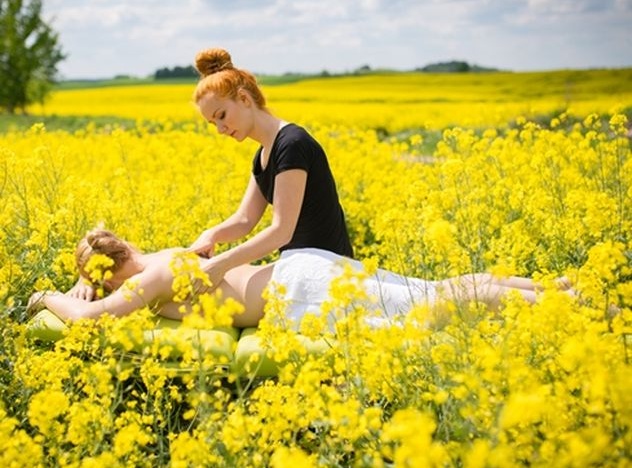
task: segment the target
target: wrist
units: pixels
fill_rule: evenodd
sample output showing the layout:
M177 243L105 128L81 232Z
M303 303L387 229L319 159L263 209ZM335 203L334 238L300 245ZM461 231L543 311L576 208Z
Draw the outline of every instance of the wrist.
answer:
M63 294L58 291L52 290L46 290L48 291L44 291L42 297L42 302L45 307L46 305L46 300L51 297L56 296L62 295Z
M233 268L231 250L229 250L213 257L214 262L214 268L224 273Z
M33 312L38 312L48 307L46 301L46 297L53 295L58 293L54 291L41 291L33 294L31 297L27 306L27 309Z

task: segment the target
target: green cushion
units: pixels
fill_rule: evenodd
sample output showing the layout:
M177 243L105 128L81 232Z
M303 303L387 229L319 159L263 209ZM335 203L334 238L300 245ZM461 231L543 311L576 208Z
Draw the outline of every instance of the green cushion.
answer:
M279 367L286 363L283 361L276 361L273 356L274 353L266 351L261 339L256 333L257 328L247 328L242 330L235 353L233 371L239 375L251 377L269 377L276 376L279 371ZM310 355L318 356L324 354L327 350L331 348L331 343L323 339L313 340L301 335L296 335L297 339L306 352L305 356L298 359L305 359Z
M157 345L171 347L165 355L165 365L171 367L178 359L177 343L183 340L193 343L194 349L202 355L212 354L220 365L230 368L238 375L250 377L269 377L276 376L284 362L275 360L272 353L266 351L261 339L256 333L257 328L248 328L241 330L231 327L208 330L189 328L184 329L181 321L159 317L155 317L155 328L144 331L142 341L132 339L132 351L140 352L147 346ZM64 321L48 310L42 310L33 317L26 326L29 337L46 342L60 341L68 327ZM314 341L297 334L297 339L306 353L296 359L305 359L310 355L322 355L331 347L331 343L322 339Z
M36 314L27 324L27 334L32 338L47 342L56 341L63 337L64 332L67 328L63 320L48 310L44 309Z
M207 330L201 329L187 328L183 329L180 321L164 319L159 321L154 329L145 331L143 335L143 343L138 343L134 349L139 352L145 346L157 342L162 346L169 346L173 347L167 358L168 359L177 358L180 354L177 347L177 343L183 340L191 343L196 354L200 356L204 356L210 354L220 359L221 363L228 365L234 359L234 352L239 334L239 330L233 327L226 327ZM177 333L170 331L180 328Z
M232 327L226 327L209 330L189 328L184 328L181 321L164 318L159 316L154 319L155 325L153 329L144 331L142 341L135 340L130 335L132 350L140 352L146 347L157 343L162 347L171 347L166 357L167 361L176 359L180 353L177 347L178 342L186 341L192 343L195 351L203 355L211 354L217 358L221 364L229 365L232 361L234 356L234 351L239 334L239 329ZM47 342L56 341L62 338L68 327L60 318L50 311L45 309L37 313L27 324L27 333L31 338Z

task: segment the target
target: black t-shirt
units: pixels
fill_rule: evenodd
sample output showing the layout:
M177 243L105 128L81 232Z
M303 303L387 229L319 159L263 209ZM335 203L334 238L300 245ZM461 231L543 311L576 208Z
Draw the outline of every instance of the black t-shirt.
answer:
M261 169L261 147L255 154L252 171L258 186L268 203L273 204L273 198L276 175L289 169L301 169L307 171L307 178L303 202L294 234L289 243L279 249L282 250L300 248L319 248L352 258L353 253L342 208L339 201L334 180L324 151L318 142L304 129L294 124L288 124L279 131L271 149L268 162L265 169Z

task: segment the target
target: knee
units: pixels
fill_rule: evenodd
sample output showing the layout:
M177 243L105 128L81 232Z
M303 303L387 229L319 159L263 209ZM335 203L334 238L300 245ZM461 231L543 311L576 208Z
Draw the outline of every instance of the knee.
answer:
M492 284L493 276L487 273L477 273L473 274L464 275L442 281L439 283L440 287L439 290L443 292L450 298L461 300L468 300L486 294Z
M476 275L475 273L476 280L476 284L479 285L487 285L492 284L495 280L494 276L492 274L488 273L477 273Z

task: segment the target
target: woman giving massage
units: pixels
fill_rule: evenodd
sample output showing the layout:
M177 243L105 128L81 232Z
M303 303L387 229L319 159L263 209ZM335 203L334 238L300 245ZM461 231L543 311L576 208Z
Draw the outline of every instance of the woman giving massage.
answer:
M167 249L152 253L143 253L107 230L98 229L90 232L79 242L76 251L77 266L82 277L87 279L86 265L95 253L104 255L112 260L111 277L104 282L104 287L111 293L102 299L90 301L57 292L37 292L29 299L29 309L47 308L64 320L96 318L103 314L123 316L148 305L164 317L182 319L180 309L183 303L174 301L172 261L187 250L181 248ZM286 315L296 329L305 313L320 313L322 303L327 300L330 281L342 273L345 262L358 272L364 270L361 262L322 249L306 248L283 251L278 261L265 265L240 265L229 270L217 286L198 285L199 294L217 289L221 300L233 299L244 306L244 312L234 316L233 325L237 327L256 327L264 314L265 299L261 296L270 283L284 285L284 299L287 304ZM429 281L403 276L379 269L374 274L366 276L363 285L370 297L374 298L372 307L381 314L380 324L405 314L416 304L435 305L439 299L482 302L495 310L503 296L515 290L529 303L534 303L538 287L531 279L516 277L500 279L487 274L471 274L438 281ZM569 289L563 278L559 283L560 289ZM199 264L202 270L207 259L199 257Z
M345 219L344 211L339 199L335 180L324 148L305 128L274 115L266 105L266 100L253 74L245 69L235 67L229 52L220 48L203 49L196 55L195 66L201 77L195 88L193 98L202 117L216 127L218 133L238 141L254 141L258 147L254 154L248 184L237 210L222 222L205 230L188 249L210 259L201 266L213 284L220 284L225 273L236 266L254 262L274 252L308 247L326 250L352 258L353 251ZM272 217L270 225L232 248L215 255L215 245L244 239L259 224L268 205L271 205ZM94 291L79 282L69 293L76 298L92 299Z

